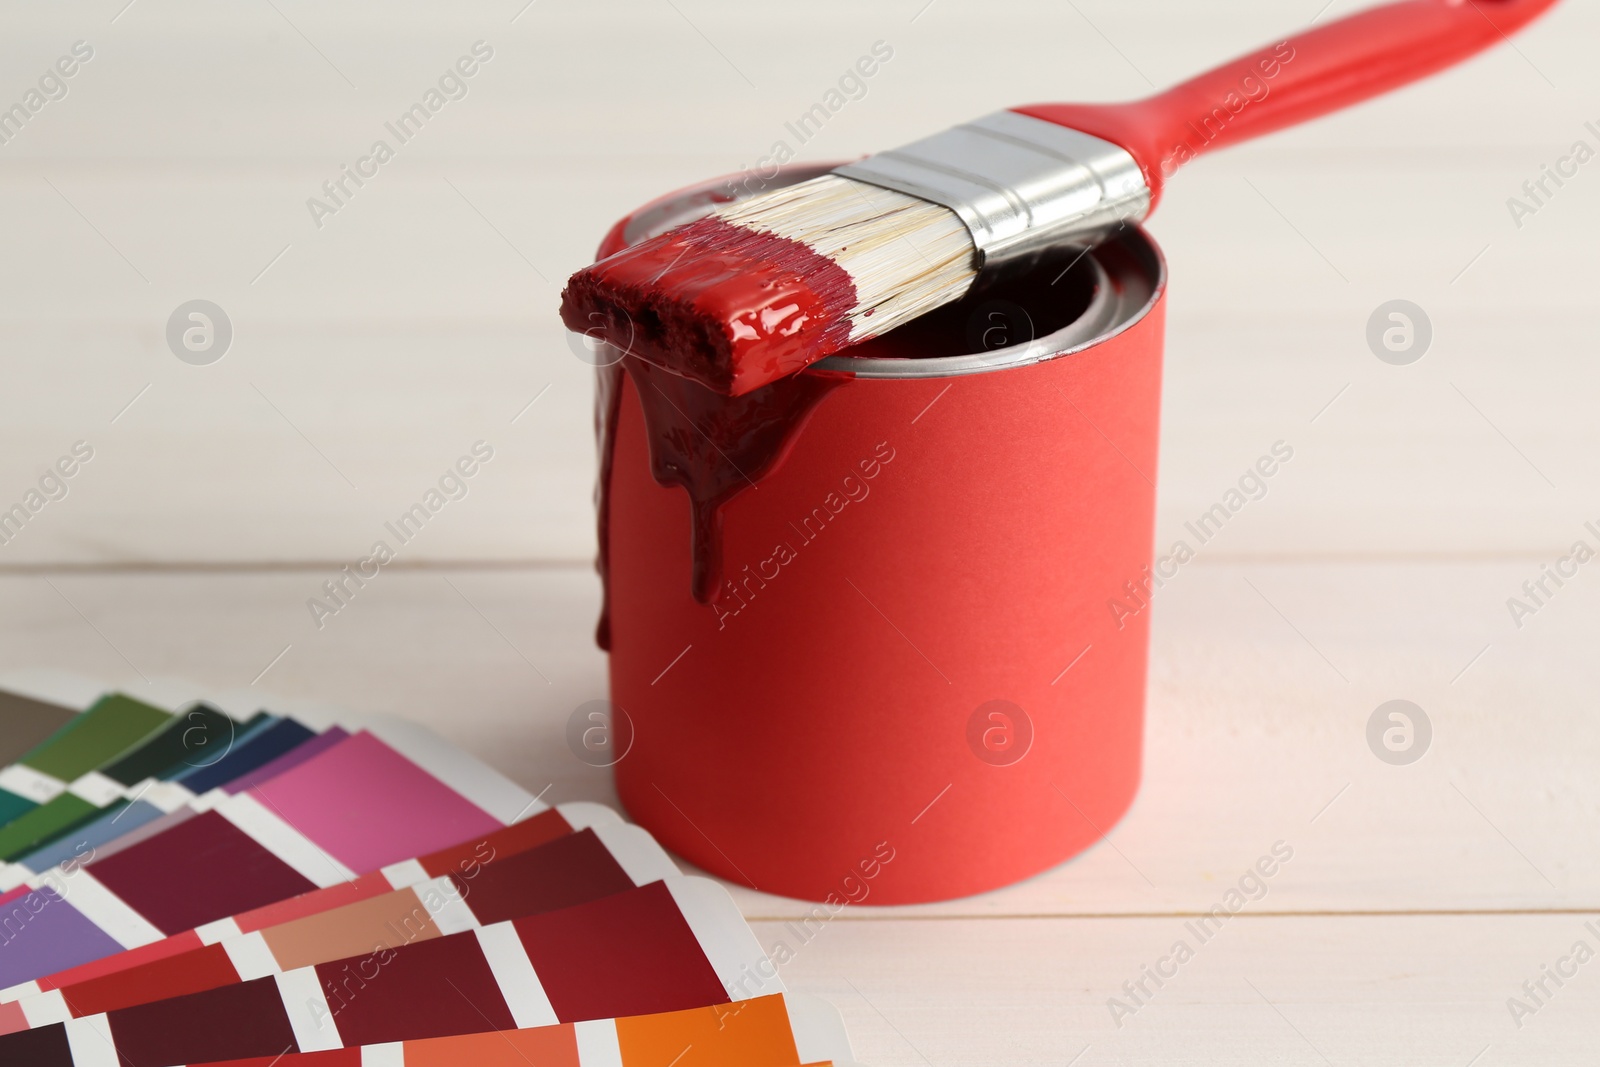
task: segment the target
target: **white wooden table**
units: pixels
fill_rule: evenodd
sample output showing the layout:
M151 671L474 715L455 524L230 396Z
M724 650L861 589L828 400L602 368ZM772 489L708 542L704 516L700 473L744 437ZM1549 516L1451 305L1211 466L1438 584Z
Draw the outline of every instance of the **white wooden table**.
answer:
M1518 1029L1505 1002L1579 941L1600 942L1583 924L1600 915L1594 692L1599 588L1574 586L1520 633L1510 629L1499 602L1533 564L1514 560L1198 561L1158 602L1146 785L1132 812L1099 847L1031 882L979 898L923 908L846 910L802 946L785 923L806 906L732 887L762 939L799 950L783 973L792 986L825 994L845 1012L862 1062L873 1064L1064 1063L1088 1047L1081 1062L1470 1063L1584 1062L1600 995L1599 968L1586 966ZM307 630L301 602L321 571L49 574L0 578L0 594L14 618L0 639L5 667L48 662L127 682L131 692L178 673L222 689L245 685L290 645L256 686L366 709L389 709L431 725L551 800L614 800L607 775L577 761L562 737L570 709L604 693L603 661L587 640L598 588L590 574L572 567L484 569L441 566L385 575L366 601L319 633ZM1414 699L1434 724L1432 748L1412 766L1386 766L1366 747L1366 718L1381 701ZM1203 945L1184 924L1197 921L1279 840L1294 850L1264 892ZM1196 955L1140 1006L1121 990L1181 938ZM1114 996L1138 1008L1117 1027L1106 1001Z
M553 314L556 290L614 216L665 189L752 162L877 39L896 55L800 155L843 159L1012 102L1135 95L1310 21L1319 3L905 0L764 7L726 0L418 5L103 1L0 7L0 102L10 102L80 38L96 55L0 154L0 506L21 498L47 464L84 439L96 457L0 554L0 672L50 664L140 689L174 675L220 691L245 686L418 719L554 800L614 799L606 776L577 762L562 738L571 709L604 693L603 658L594 648L588 368L567 352ZM1144 788L1133 810L1100 846L1032 882L972 900L911 909L849 908L799 951L784 977L839 1004L867 1064L1550 1064L1592 1062L1600 961L1557 984L1545 977L1581 941L1600 947L1600 749L1593 708L1600 681L1600 564L1585 567L1518 629L1505 604L1600 519L1593 301L1600 162L1589 164L1518 229L1504 203L1600 119L1595 6L1571 0L1510 48L1386 101L1196 165L1175 181L1154 227L1173 264L1158 543L1168 544L1277 439L1293 443L1295 461L1158 597ZM304 602L478 439L493 442L497 458L383 577L319 632ZM319 230L304 203L478 39L496 50L458 99ZM1294 854L1255 899L1139 1003L1126 991L1279 840ZM1434 324L1433 348L1410 367L1380 363L1362 337L1372 309L1395 297L1418 302ZM171 310L194 297L221 304L236 332L227 356L203 368L178 361L162 336ZM1396 697L1425 708L1434 736L1422 760L1391 767L1367 747L1368 716ZM735 890L769 945L802 905Z

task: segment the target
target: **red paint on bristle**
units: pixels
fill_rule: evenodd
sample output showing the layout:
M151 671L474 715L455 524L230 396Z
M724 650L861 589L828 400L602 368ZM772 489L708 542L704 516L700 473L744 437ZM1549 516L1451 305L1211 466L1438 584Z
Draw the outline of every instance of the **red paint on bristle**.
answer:
M562 295L561 316L568 328L601 337L632 355L726 395L740 396L791 374L849 344L850 318L858 299L854 282L843 268L801 242L707 218L631 246L573 275Z

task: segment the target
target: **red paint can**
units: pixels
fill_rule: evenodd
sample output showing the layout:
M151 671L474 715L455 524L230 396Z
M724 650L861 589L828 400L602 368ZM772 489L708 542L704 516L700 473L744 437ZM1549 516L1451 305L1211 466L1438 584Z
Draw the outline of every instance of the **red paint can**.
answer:
M655 480L636 376L616 374L603 555L608 564L611 699L632 724L632 746L614 768L619 795L630 815L676 852L708 871L767 892L808 899L900 904L961 897L1013 883L1057 864L1098 841L1129 807L1139 785L1149 612L1128 612L1150 581L1166 271L1157 247L1133 227L1071 266L1044 265L804 372L832 380L769 469L722 506L719 596L708 605L691 595L691 508L687 494ZM717 197L710 185L668 196L617 224L601 254L703 213ZM799 181L818 171L799 167L779 180Z

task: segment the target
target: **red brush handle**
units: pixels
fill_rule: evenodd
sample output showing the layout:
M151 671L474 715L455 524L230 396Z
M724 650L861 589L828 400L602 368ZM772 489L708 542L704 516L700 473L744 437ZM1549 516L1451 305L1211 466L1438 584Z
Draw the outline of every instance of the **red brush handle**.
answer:
M1436 72L1497 43L1547 9L1557 0L1404 0L1359 13L1234 60L1148 99L1113 105L1040 104L1012 110L1085 132L1120 145L1135 156L1156 199L1164 181L1181 165L1202 152L1315 118Z

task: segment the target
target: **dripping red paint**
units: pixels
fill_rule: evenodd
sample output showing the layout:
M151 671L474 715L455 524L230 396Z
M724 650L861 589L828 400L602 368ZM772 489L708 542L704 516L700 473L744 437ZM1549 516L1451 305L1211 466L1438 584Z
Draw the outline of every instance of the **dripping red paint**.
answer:
M841 267L800 243L707 218L620 250L573 277L563 294L561 316L570 329L601 337L627 356L598 372L595 423L600 456L596 498L599 570L607 595L595 638L609 651L609 489L625 368L644 413L653 476L660 485L683 487L692 501L693 595L708 604L720 582L721 507L737 493L756 484L787 451L807 414L839 379L831 375L797 373L847 336L856 296L853 281ZM605 245L614 248L622 236L614 230Z
M597 430L600 448L600 470L597 497L599 548L598 565L607 594L596 638L601 647L609 650L609 495L624 369L642 410L654 480L664 487L682 487L691 499L692 593L699 603L710 604L721 581L722 507L736 495L755 486L790 450L809 414L829 391L847 379L843 376L813 372L785 377L740 397L728 397L630 355L617 365L601 368L597 390Z

